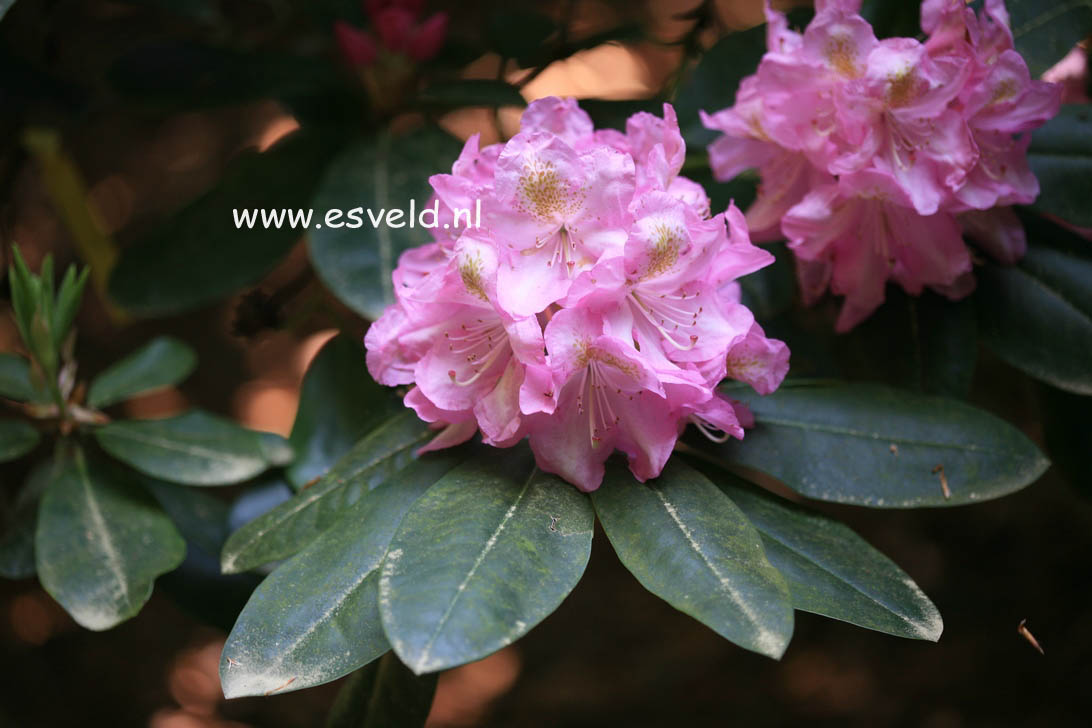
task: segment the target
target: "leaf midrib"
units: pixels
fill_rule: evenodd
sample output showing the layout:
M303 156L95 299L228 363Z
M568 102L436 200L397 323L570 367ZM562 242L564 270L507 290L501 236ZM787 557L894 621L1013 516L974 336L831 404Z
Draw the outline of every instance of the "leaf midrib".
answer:
M804 430L851 436L863 439L926 447L931 447L960 450L972 452L1008 452L1007 448L997 448L985 447L973 444L963 444L913 439L905 436L889 436L882 433L871 433L846 427L816 423L788 420L775 417L756 415L756 421L760 424L768 424Z
M123 601L127 608L133 603L127 580L120 551L112 536L94 491L86 465L85 455L78 449L74 456L76 463L77 476L84 493L88 514L96 532L100 534L100 541L108 569L113 573Z
M908 624L917 628L919 632L924 632L926 625L916 621L901 613L884 601L865 591L862 587L818 561L805 552L797 548L774 532L766 529L752 519L749 519L756 529L764 536L781 545L791 552L807 560L842 583L846 584L873 602L901 619Z
M142 444L155 446L170 451L230 464L252 459L263 460L258 453L249 453L231 452L213 449L205 446L181 442L157 435L151 435L143 431L122 426L101 431L100 435L112 436L116 438L132 440Z
M506 510L497 526L477 556L467 574L456 590L444 613L441 617L436 628L425 645L416 663L423 668L427 668L430 653L436 641L448 622L455 607L467 586L488 555L495 547L501 534L509 522L514 516L517 509L538 471L537 465L531 471L520 491L510 507Z

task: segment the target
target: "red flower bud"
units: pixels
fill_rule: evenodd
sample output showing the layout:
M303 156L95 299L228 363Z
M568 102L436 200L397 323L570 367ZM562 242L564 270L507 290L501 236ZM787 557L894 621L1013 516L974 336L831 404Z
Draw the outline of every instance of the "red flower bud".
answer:
M414 29L414 17L409 11L400 7L390 6L380 11L373 19L374 28L382 44L392 52L404 52Z
M407 52L410 57L419 62L424 62L434 57L440 50L445 40L448 22L448 17L446 13L441 12L435 14L422 24L413 30L413 34L408 43Z
M334 24L334 31L339 49L347 64L354 69L369 66L375 62L377 55L377 49L374 41L368 33L338 19Z

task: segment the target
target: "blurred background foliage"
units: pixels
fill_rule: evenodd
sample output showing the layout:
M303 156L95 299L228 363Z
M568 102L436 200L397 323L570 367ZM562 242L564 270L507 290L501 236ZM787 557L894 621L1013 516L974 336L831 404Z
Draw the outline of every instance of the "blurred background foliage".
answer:
M381 309L390 262L341 234L234 229L232 208L373 205L425 195L424 178L449 166L461 139L479 131L487 144L515 133L522 102L549 94L577 96L601 126L620 126L631 112L674 100L690 148L685 174L706 184L716 208L754 199L754 176L717 185L708 169L697 111L731 105L739 79L752 72L765 46L758 0L681 1L430 2L422 17L445 10L450 26L434 54L381 53L380 61L364 64L337 41L336 23L365 29L368 17L357 0L0 0L0 236L5 272L12 241L36 271L46 256L88 265L91 279L77 320L79 372L99 372L161 334L186 342L202 362L185 381L115 405L114 414L137 420L200 408L253 428L279 433L308 455L290 468L214 492L195 506L155 494L191 547L182 565L156 582L160 587L140 616L105 634L85 632L32 580L0 582L1 725L314 726L330 706L339 684L263 699L223 702L216 668L223 639L259 577L219 575L219 551L229 532L284 499L355 441L366 424L348 402L371 382L339 353ZM834 301L801 309L786 248L776 244L777 265L743 282L748 302L771 335L789 340L795 375L842 375L963 398L1017 423L1056 464L1034 488L970 509L880 512L823 504L911 574L945 615L946 633L939 644L905 642L800 613L794 643L780 664L736 649L642 590L598 535L587 577L560 609L516 646L441 676L430 725L780 725L1077 726L1092 713L1090 582L1085 576L1092 540L1092 477L1086 460L1092 437L1083 388L1091 373L1054 355L1076 345L1071 331L1026 315L1016 342L998 313L1006 305L1004 272L988 272L974 300L954 304L930 295L914 300L891 288L884 308L849 336L830 338ZM1092 11L1082 4L1009 1L1020 46L1035 74L1049 69L1092 29ZM1037 209L1089 227L1088 185L1065 185L1065 176ZM879 35L917 34L916 3L865 2ZM1089 258L1087 232L1027 213L1029 235ZM1051 153L1086 135L1088 116L1079 105L1040 147L1048 177ZM4 515L23 507L17 495L31 472L26 460L0 468ZM1029 257L1032 272L1063 277L1070 268L1047 252ZM1048 652L1041 658L1015 632L1025 617ZM18 350L16 325L0 315L0 351ZM399 249L423 242L402 231L389 243ZM800 2L792 22L806 24L810 9ZM382 169L382 187L359 169ZM1055 22L1033 22L1047 4Z

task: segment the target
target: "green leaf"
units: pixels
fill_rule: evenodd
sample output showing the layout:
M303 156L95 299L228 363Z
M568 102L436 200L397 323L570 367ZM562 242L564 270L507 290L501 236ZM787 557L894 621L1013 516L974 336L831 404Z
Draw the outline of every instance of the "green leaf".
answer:
M587 497L557 478L538 471L524 447L473 460L446 475L413 505L398 528L383 564L379 584L379 602L384 631L399 658L417 674L441 670L485 657L518 639L560 605L579 580L590 556L594 516Z
M527 103L517 88L505 81L494 79L459 79L459 80L435 82L418 94L418 101L421 105L446 109L465 107L524 107Z
M310 365L302 384L299 407L289 440L297 456L287 471L288 481L298 489L324 473L370 431L394 415L407 409L392 388L380 386L367 372L365 354L361 345L342 335L334 338L325 344Z
M40 440L40 434L34 427L24 420L2 418L0 422L0 463L5 462L19 458L33 450Z
M895 564L846 526L834 520L771 495L738 479L724 471L699 465L700 469L736 504L761 535L766 556L786 579L795 608L901 637L937 641L944 627L939 612L916 584Z
M238 573L291 555L302 549L339 518L346 508L410 463L415 450L423 444L432 433L414 412L407 410L374 429L351 450L319 481L240 528L230 536L220 556L223 573Z
M951 301L928 291L919 298L910 298L914 343L920 363L920 388L925 392L958 398L966 398L970 392L976 367L979 347L977 319L973 300Z
M311 233L309 245L311 260L321 280L341 301L366 318L377 319L393 298L391 274L402 251L430 241L429 230L420 226L420 215L430 196L429 176L449 171L460 150L459 142L438 128L427 127L393 140L386 134L357 143L344 151L331 165L312 203L315 210L339 209L347 212L340 228L325 224ZM386 215L395 209L402 210L405 217L391 221L398 227L388 226ZM359 210L360 226L351 229L350 212ZM375 226L368 217L368 210L384 219ZM412 199L415 211L412 229L409 205Z
M14 4L16 0L0 0L0 19L2 19Z
M185 555L184 542L167 517L141 488L129 480L126 472L103 461L88 461L82 449L75 447L65 458L55 478L49 484L42 499L35 542L38 575L42 585L80 625L93 630L105 630L135 615L151 595L154 578L177 567Z
M177 416L154 420L117 421L94 430L94 434L100 445L110 454L141 472L171 482L192 485L225 485L248 480L274 465L284 465L291 457L291 451L285 439L274 434L247 429L228 420L197 409Z
M350 676L338 694L327 720L326 728L419 728L424 725L429 713L437 682L436 675L415 676L393 653L389 653L380 660Z
M1088 395L1092 392L1092 245L1044 220L1027 220L1029 248L1024 258L1015 267L992 265L979 269L977 295L979 324L984 342L1007 362L1034 377L1071 392Z
M87 403L94 408L102 408L136 396L174 385L185 379L193 370L198 360L192 349L183 342L168 336L162 336L154 339L98 375L91 383Z
M658 99L621 100L581 99L578 104L591 117L596 128L613 128L625 132L627 119L634 114L640 112L645 112L660 116L663 112L663 101Z
M186 541L196 546L209 556L217 557L229 533L228 518L231 505L205 491L144 476L140 482L153 496L170 518Z
M37 525L39 505L42 494L53 477L54 460L50 460L38 464L32 469L26 481L14 499L10 509L5 509L3 534L0 538L0 576L10 579L22 579L34 576L36 572L34 542Z
M739 281L741 287L742 301L754 314L755 318L760 321L765 321L787 310L793 304L796 283L792 255L783 241L762 246L776 257L774 262L752 274L743 277Z
M251 226L236 227L234 213L265 208L274 212L308 207L317 182L340 141L336 135L300 132L292 134L264 153L246 152L233 161L218 184L164 223L155 231L123 251L110 280L110 293L116 302L135 315L149 317L183 312L215 301L259 280L281 260L306 231L284 222L280 228L263 226L260 219Z
M866 19L872 26L877 38L881 39L895 37L908 37L912 38L920 34L920 4L913 2L890 2L890 0L864 0L859 14Z
M85 267L78 274L75 265L70 265L58 291L56 305L53 315L52 328L54 336L54 345L58 350L62 349L79 309L85 287L89 277L90 267Z
M1033 133L1028 155L1029 164L1040 182L1041 192L1033 206L1040 211L1056 215L1077 226L1092 227L1092 208L1088 203L1092 190L1092 108L1087 105L1064 105L1059 114ZM1092 4L1087 10L1092 15Z
M763 398L739 387L724 392L749 404L757 423L742 440L709 447L722 462L751 467L774 476L799 493L815 499L875 507L899 508L958 505L1004 496L1034 482L1050 464L1036 446L1015 427L993 415L956 400L907 392L880 385L857 383L789 384ZM950 486L951 498L944 497L941 475Z
M230 633L221 658L221 682L227 698L264 694L269 691L302 689L334 680L377 658L389 649L378 611L378 570L396 529L413 502L464 458L449 452L420 459L340 512L340 518L299 553L276 568L254 593Z
M717 136L716 132L705 129L700 120L698 112L702 110L711 113L733 105L738 87L743 78L754 73L766 49L766 27L762 25L745 31L731 34L721 39L704 54L676 94L675 107L681 131L688 147L692 149L704 148Z
M32 382L29 362L24 357L7 353L0 353L0 396L19 401L26 402L42 403L50 401L48 394L37 390Z
M515 6L508 8L501 7L491 12L486 22L486 34L490 47L503 58L514 59L521 59L521 67L527 67L534 64L522 64L522 59L533 55L557 29L557 25L552 18L537 12Z
M778 659L788 645L793 630L793 614L786 582L766 559L759 536L740 510L702 474L677 459L669 463L659 478L646 484L637 483L628 471L617 465L610 468L602 486L591 494L597 516L621 561L645 588L739 646Z
M1007 0L1006 5L1008 10L1016 48L1027 62L1032 77L1036 78L1067 54L1075 44L1092 32L1092 4L1086 0Z

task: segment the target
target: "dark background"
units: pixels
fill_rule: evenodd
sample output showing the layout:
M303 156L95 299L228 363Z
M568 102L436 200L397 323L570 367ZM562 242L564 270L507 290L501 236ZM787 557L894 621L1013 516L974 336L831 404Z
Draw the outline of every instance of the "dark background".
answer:
M893 726L1083 726L1092 723L1092 504L1088 446L1092 444L1087 402L1035 383L982 352L971 400L1020 426L1056 463L1039 482L1014 496L972 507L901 512L818 506L841 518L906 570L940 608L946 626L939 644L905 641L799 612L793 641L780 663L745 652L648 594L623 568L599 533L585 579L560 609L511 649L442 676L430 724L518 726L770 725ZM87 202L105 232L124 246L214 182L226 162L242 148L263 147L295 126L291 114L276 102L229 91L201 104L135 99L117 91L108 74L121 53L151 39L227 37L237 48L311 49L330 41L293 35L292 2L19 1L0 25L0 233L5 244L17 241L34 269L48 251L64 263L76 259L69 229L57 213L39 162L19 141L26 127L55 129L87 185ZM33 580L0 583L0 726L152 726L156 728L320 725L338 684L262 699L222 700L216 670L232 607L245 594L246 582L200 583L176 574L164 578L140 616L104 634L80 630ZM290 326L238 335L239 297L183 316L138 323L118 321L90 289L78 322L81 373L93 373L156 333L174 333L197 349L203 364L181 388L138 400L126 412L132 415L166 414L193 403L256 427L283 432L291 426L300 380L312 355L348 314L308 276L305 254L300 245L257 289L264 292L291 291ZM529 99L551 93L638 99L669 83L686 49L657 43L688 31L688 22L671 18L695 3L617 3L588 1L569 16L574 38L624 22L641 22L650 41L596 50L550 68L523 89ZM718 26L700 39L761 21L758 1L716 2ZM492 111L468 110L444 117L446 127L461 137L481 129L489 142L497 137ZM455 35L480 21L485 3L449 4ZM0 350L17 348L4 280L0 313ZM27 469L15 462L0 469L4 499L11 499ZM482 57L465 66L471 77L497 74L496 58ZM1047 652L1041 656L1016 631L1023 618ZM502 112L498 125L509 134L516 128L518 111ZM559 17L567 3L543 3L537 8ZM199 14L207 6L219 13L210 21Z

